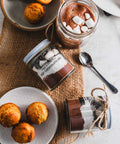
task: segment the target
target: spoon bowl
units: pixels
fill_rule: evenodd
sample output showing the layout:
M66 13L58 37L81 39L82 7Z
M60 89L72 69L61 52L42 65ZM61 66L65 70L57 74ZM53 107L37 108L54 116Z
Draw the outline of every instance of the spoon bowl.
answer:
M82 65L89 67L93 65L91 56L87 53L85 52L81 52L79 56L79 59Z

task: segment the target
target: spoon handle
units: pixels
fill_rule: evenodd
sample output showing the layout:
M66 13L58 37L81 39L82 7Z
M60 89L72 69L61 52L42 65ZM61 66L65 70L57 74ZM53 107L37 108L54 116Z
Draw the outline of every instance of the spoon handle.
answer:
M108 82L98 71L93 65L92 67L100 77L106 84L110 89L112 92L117 93L118 91L118 89Z

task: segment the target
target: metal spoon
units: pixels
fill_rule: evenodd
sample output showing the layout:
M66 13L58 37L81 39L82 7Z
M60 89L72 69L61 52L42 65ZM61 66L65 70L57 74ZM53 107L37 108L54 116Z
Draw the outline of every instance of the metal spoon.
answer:
M81 52L79 56L79 59L82 65L86 66L93 69L100 77L106 84L110 89L112 92L117 93L118 91L118 89L108 82L97 70L93 65L92 59L90 55L89 54L85 52Z

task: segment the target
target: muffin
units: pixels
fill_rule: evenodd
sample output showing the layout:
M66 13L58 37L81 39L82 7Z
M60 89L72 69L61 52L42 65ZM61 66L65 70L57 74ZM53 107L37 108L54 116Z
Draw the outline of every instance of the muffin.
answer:
M35 102L31 104L30 104L27 109L26 112L27 119L31 122L35 124L40 124L46 121L48 117L48 107L44 104L40 102Z
M35 135L35 131L34 127L27 123L23 122L24 123L20 123L14 127L13 127L11 135L16 142L21 143L26 143L30 142L34 139Z
M21 113L18 106L12 103L5 103L7 104L3 104L0 108L0 124L4 127L11 127L16 124L19 123L19 122L21 118Z
M27 5L24 11L24 16L28 22L32 23L36 23L40 22L43 18L45 14L45 12L44 8L41 4L37 3L32 3L28 5Z
M52 2L52 0L36 0L39 2L43 4L48 4Z

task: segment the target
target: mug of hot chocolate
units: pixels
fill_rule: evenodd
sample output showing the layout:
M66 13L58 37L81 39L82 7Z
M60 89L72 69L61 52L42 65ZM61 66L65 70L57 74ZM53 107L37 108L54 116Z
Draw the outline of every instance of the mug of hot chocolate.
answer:
M56 21L56 25L57 33L62 44L66 46L68 48L75 48L81 45L81 46L85 44L88 39L95 30L98 22L99 16L99 12L95 4L90 0L68 0L64 2L59 9L58 14Z

